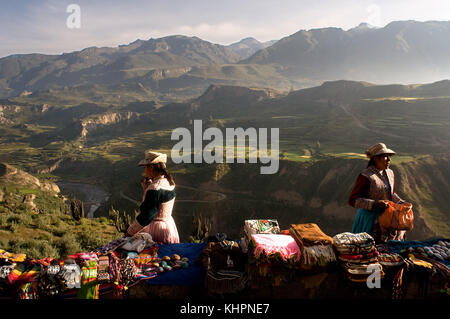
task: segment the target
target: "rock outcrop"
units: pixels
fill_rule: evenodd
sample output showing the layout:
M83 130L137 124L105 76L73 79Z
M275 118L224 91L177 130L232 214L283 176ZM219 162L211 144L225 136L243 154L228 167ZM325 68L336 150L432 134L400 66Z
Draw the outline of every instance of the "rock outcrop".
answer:
M59 187L55 184L51 182L45 181L41 181L37 178L32 175L5 163L0 163L0 178L3 182L32 188L46 191L53 192L56 196L60 191Z
M101 114L93 118L87 119L81 122L82 129L81 130L81 137L85 139L88 133L96 130L100 127L107 125L116 124L120 122L126 122L129 124L140 118L140 114L135 112L128 112L124 113L113 113Z

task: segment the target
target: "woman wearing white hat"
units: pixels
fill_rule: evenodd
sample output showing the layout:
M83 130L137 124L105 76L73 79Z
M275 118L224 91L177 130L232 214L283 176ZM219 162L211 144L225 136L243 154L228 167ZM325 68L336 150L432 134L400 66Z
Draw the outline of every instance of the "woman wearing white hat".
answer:
M179 243L179 236L175 222L172 216L172 212L176 195L175 190L175 184L172 177L166 167L167 156L161 153L148 151L145 155L145 159L140 161L137 165L145 167L145 172L146 178L141 181L141 183L144 193L140 207L140 211L136 218L127 230L126 236L132 236L139 232L145 232L150 234L154 242L171 243Z
M371 234L377 243L384 242L388 240L404 240L405 231L401 231L393 229L387 229L381 226L378 222L378 218L388 205L385 201L388 200L397 203L405 202L394 192L395 183L393 170L389 169L392 154L395 155L394 151L388 148L382 143L377 143L371 147L366 152L367 157L370 159L366 169L364 169L358 177L348 201L351 206L358 209L352 228L352 233L358 233L365 232Z

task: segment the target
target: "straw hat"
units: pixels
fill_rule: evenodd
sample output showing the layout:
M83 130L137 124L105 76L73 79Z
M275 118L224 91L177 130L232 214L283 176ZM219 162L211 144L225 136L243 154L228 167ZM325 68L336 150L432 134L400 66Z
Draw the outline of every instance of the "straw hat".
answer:
M167 161L167 155L162 153L147 151L145 154L145 159L141 160L138 164L138 166L143 166L151 164L160 163L166 163Z
M371 158L378 155L385 154L395 155L396 154L395 151L392 150L386 147L387 146L383 143L377 143L369 148L366 152L366 156L370 158Z

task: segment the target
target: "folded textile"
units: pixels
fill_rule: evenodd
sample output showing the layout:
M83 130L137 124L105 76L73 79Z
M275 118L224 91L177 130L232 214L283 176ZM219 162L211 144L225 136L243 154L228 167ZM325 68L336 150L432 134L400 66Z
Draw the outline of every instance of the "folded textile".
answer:
M100 283L105 283L110 282L111 278L109 271L109 256L107 255L99 255L99 259L97 267L98 267L97 272L97 281Z
M350 246L334 246L336 250L339 254L345 254L343 255L350 254L367 254L371 253L376 250L377 250L375 246L370 244L369 245L359 246L354 245Z
M376 244L372 236L365 232L356 234L348 232L344 232L336 235L333 238L334 243L333 243L337 248L341 247L362 246L360 247L372 245Z
M375 250L373 252L362 254L339 254L339 259L346 261L349 260L355 262L361 262L365 260L369 260L374 259L376 260L377 255L378 257L378 252L379 251Z
M378 271L381 278L384 278L383 266L379 263L378 258L379 253L375 245L375 242L372 236L364 232L355 234L346 232L334 236L334 246L336 250L339 261L346 272L346 277L353 282L365 282L368 278L371 275L376 271Z
M291 228L289 230L291 234L296 240L300 247L301 244L307 246L317 245L320 244L327 245L333 243L333 239L322 231L317 224L311 223L306 224L291 224ZM301 241L300 245L299 241Z
M421 267L432 269L433 267L434 266L430 263L424 260L418 258L412 254L408 254L408 257L411 262L415 265Z
M32 282L36 276L40 273L41 269L41 265L37 263L26 264L24 263L18 263L12 272L9 274L8 279L9 284L15 284L20 285L28 282Z
M387 267L394 267L404 265L405 263L402 257L399 255L395 253L379 253L378 257L378 261L382 266Z
M359 259L349 259L343 258L340 256L339 255L338 259L343 262L349 262L355 264L370 264L375 263L379 260L378 259L376 256L371 258Z
M273 219L257 219L255 220L245 220L244 225L244 234L245 234L244 238L249 242L251 241L251 234L280 234L280 228L277 220Z
M3 259L8 260L12 262L24 262L26 259L26 254L21 253L17 254L13 253L10 253L4 250L0 249L0 258Z
M131 237L127 237L124 241L120 248L124 250L131 251L141 252L146 247L153 245L154 243L150 234L146 233L138 233Z
M77 260L81 262L93 260L94 261L98 261L98 255L94 252L80 252L82 253L72 254L74 255L69 255L68 258L71 259Z
M336 257L331 245L316 245L312 246L306 246L301 249L302 254L301 259L301 264L309 266L325 266L328 264L336 261Z
M253 234L251 237L255 247L253 253L257 259L261 254L270 255L279 253L284 260L293 258L300 261L301 253L300 249L295 240L292 236L287 235L271 234Z
M111 253L121 246L126 239L128 237L122 237L120 238L108 243L105 245L96 249L95 252L99 253L100 254L107 254Z

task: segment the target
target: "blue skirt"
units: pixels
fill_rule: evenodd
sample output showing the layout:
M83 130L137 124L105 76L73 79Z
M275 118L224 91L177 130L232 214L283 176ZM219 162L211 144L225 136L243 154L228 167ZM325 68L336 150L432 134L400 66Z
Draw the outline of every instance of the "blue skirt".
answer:
M358 209L357 214L354 220L351 232L357 234L355 233L360 233L365 232L369 234L371 234L372 233L374 224L376 220L377 220L381 213L377 210L371 210L371 211L363 209L359 208L361 209Z

